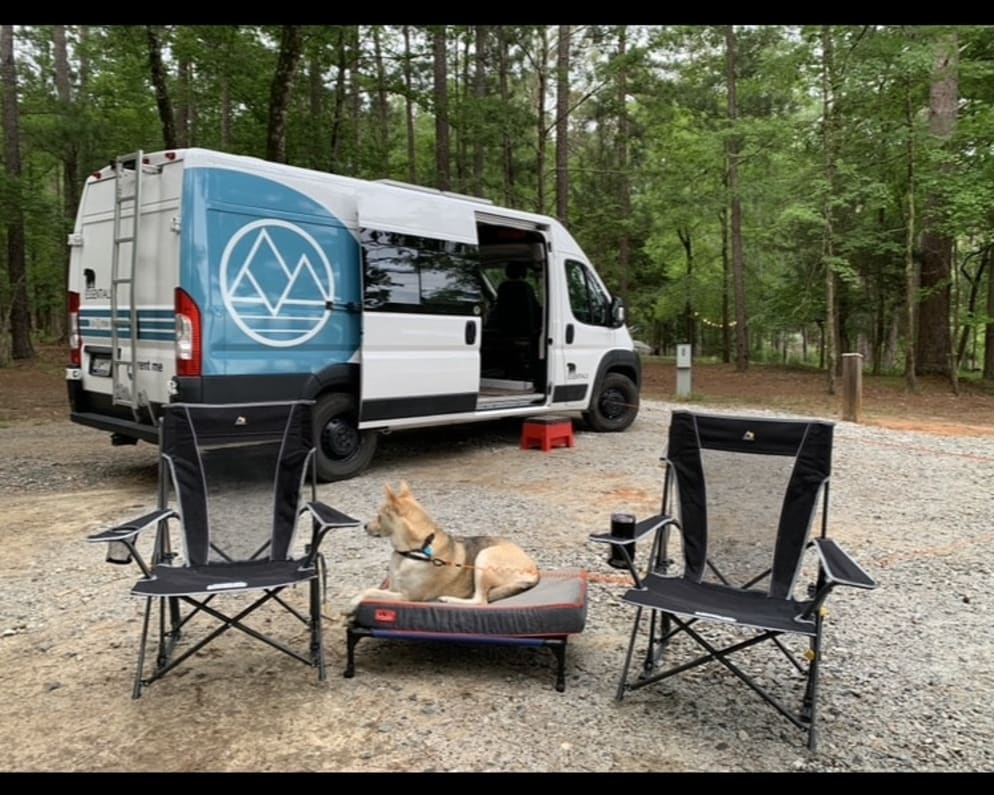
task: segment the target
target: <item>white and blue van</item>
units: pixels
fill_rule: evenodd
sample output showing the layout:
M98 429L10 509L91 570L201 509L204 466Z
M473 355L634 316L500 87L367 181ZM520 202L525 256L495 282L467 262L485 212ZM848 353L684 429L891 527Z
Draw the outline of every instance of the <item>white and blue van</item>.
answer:
M72 421L106 431L117 445L157 440L157 419L163 404L176 401L217 403L313 398L319 439L318 474L325 481L349 478L364 469L374 454L378 432L536 414L580 412L595 431L624 431L638 413L641 371L619 298L613 298L572 236L552 217L498 207L486 200L389 181L366 181L208 150L192 149L123 155L87 179L69 245L70 364L67 373Z

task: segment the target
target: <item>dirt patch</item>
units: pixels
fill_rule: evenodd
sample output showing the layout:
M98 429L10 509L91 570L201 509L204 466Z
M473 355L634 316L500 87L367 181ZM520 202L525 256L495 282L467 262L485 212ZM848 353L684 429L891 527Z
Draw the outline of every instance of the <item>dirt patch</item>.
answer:
M958 395L954 393L947 379L922 377L918 394L908 392L901 376L863 376L863 400L864 424L899 430L911 430L943 435L994 435L994 386L973 381L961 381ZM827 394L825 373L816 370L752 364L746 372L738 372L732 364L694 363L690 403L729 405L770 409L830 418L841 417L841 396ZM64 374L66 359L64 346L40 346L35 360L17 362L0 372L0 423L21 422L41 422L68 417L68 405ZM648 357L643 360L643 398L670 401L675 400L676 372L674 364L656 357Z
M862 403L865 424L898 430L909 430L944 435L994 435L994 386L972 381L959 383L959 394L955 393L947 379L929 377L919 379L919 393L908 392L902 376L879 376L863 375ZM836 419L841 418L841 383L836 395L827 394L827 374L817 370L753 364L746 372L738 372L732 364L695 364L692 369L691 402L708 403L762 408ZM643 398L675 400L676 374L674 365L657 359L643 360Z

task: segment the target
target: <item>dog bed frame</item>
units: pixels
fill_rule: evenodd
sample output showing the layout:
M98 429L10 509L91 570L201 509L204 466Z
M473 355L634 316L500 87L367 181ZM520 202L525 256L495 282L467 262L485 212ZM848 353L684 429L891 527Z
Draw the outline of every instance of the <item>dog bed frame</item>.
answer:
M527 591L484 605L463 605L440 602L418 602L369 599L360 603L347 628L347 663L344 676L351 679L355 674L354 653L358 641L367 637L403 640L448 642L485 645L522 646L545 646L553 652L557 660L556 691L565 691L565 654L569 636L581 632L585 625L587 610L587 578L585 569L567 569L541 573L540 581Z

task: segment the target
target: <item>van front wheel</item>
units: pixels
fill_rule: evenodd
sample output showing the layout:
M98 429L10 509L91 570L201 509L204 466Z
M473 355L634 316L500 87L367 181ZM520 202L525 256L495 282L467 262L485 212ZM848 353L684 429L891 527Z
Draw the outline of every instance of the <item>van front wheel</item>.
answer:
M354 399L348 394L334 393L323 396L318 400L314 416L315 429L317 478L319 482L329 482L351 478L365 469L374 455L377 439L375 431L357 429L358 415Z
M605 375L596 394L592 396L590 408L582 417L592 429L599 432L609 432L622 431L630 426L638 413L639 395L634 383L626 376L620 373L613 372Z

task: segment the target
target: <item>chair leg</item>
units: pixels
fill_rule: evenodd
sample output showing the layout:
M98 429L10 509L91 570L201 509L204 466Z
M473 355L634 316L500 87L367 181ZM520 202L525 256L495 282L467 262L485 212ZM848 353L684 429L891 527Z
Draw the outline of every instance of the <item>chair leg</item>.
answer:
M802 704L801 720L808 724L808 749L813 752L816 750L817 741L816 724L817 713L818 677L820 665L822 622L822 617L819 613L816 619L816 634L810 639L811 660L809 666L806 686Z
M184 622L182 616L178 597L168 597L159 600L159 627L158 650L156 658L156 672L160 671L168 665L173 651L178 643L181 635L181 627ZM157 678L157 674L152 678Z
M343 674L344 678L353 678L355 674L355 648L357 644L363 637L367 636L367 633L350 626L347 630L347 644L346 648L347 658L346 667Z
M550 641L548 645L556 657L557 663L556 682L555 687L558 692L565 692L565 661L567 640L564 639L560 641Z
M152 599L150 596L146 601L140 639L140 645L136 672L133 690L133 699L140 699L143 681L142 677L144 665L145 652L148 634L148 630L152 606Z
M643 660L642 673L643 677L651 675L658 666L665 648L672 634L672 624L669 614L653 611L650 617L650 627L645 659Z
M633 624L628 648L623 668L616 695L616 700L619 701L623 700L625 689L626 691L628 675L638 632L642 617L643 608L640 605L637 609L635 618Z
M310 587L311 618L310 622L311 628L311 652L314 663L318 668L320 681L324 682L327 678L324 659L322 613L322 586L320 570L318 576L311 580Z

